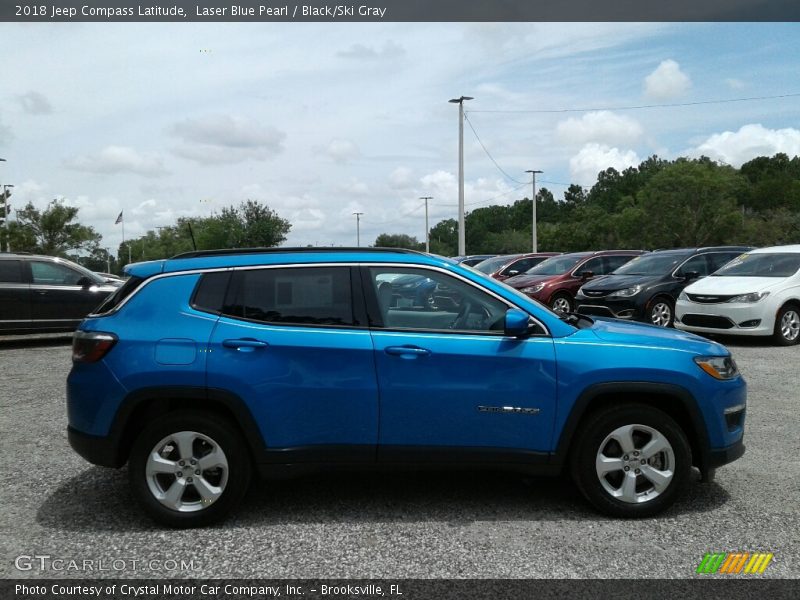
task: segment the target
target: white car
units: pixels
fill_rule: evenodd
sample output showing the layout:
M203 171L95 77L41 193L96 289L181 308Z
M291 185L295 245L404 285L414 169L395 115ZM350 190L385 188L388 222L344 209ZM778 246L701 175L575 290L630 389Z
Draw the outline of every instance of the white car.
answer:
M711 275L686 287L680 295L676 307L675 327L692 332L755 336L772 336L776 344L783 345L792 345L800 342L800 245L788 245L753 250L739 256Z

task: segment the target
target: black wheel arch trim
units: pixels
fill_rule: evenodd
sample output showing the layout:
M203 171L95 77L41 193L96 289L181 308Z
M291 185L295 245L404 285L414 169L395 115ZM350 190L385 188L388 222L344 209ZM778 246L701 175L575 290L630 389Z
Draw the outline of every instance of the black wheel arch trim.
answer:
M560 466L565 465L578 426L591 407L592 401L601 396L636 393L643 394L655 394L675 398L687 412L694 431L685 432L687 436L696 443L691 445L699 450L699 456L694 456L693 460L703 474L711 467L710 456L711 452L707 428L695 398L687 389L675 384L647 382L605 382L594 384L583 390L577 399L563 427L554 453L551 458L552 462Z

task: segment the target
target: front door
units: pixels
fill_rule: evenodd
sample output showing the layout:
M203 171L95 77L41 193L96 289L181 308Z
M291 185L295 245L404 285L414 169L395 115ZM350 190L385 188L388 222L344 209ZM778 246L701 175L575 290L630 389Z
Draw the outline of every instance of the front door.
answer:
M434 269L390 267L365 267L363 274L370 313L380 396L380 422L379 457L383 460L397 460L409 456L452 459L479 459L549 452L556 402L556 374L553 342L544 330L524 340L503 336L504 319L509 303L466 281ZM412 278L429 290L423 302L409 302Z

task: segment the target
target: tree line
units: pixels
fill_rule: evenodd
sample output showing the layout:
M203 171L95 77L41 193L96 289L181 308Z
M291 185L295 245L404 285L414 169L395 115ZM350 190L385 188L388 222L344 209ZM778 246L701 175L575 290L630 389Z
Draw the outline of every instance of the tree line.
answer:
M589 190L573 183L558 201L550 190L542 187L537 194L537 234L539 250L560 252L621 248L649 249L731 244L766 245L800 243L800 157L789 158L785 153L769 157L758 157L737 168L715 162L708 158L665 160L655 156L620 172L612 168L599 172L597 181ZM54 201L41 211L30 203L16 212L16 218L0 230L0 248L10 246L13 250L73 258L93 270L118 272L129 261L162 259L195 248L206 249L276 246L284 242L292 224L264 204L249 200L205 218L179 218L173 225L159 228L119 245L115 257L101 246L102 238L93 228L77 222L79 209ZM531 199L525 198L510 205L496 205L476 209L466 214L466 249L468 254L529 252L531 245ZM457 219L444 219L430 229L431 252L452 257L457 251ZM424 249L424 243L405 233L383 233L376 238L374 246Z
M762 246L800 242L800 158L779 154L772 157L756 157L738 169L717 163L708 158L664 160L654 156L621 172L610 168L598 174L597 182L589 189L573 184L565 190L563 200L556 200L549 189L543 187L537 194L537 234L539 250L564 252L600 249L647 249L735 244ZM467 254L527 252L531 247L532 202L527 197L510 205L479 208L465 214ZM445 219L430 229L431 252L448 256L457 254L457 219ZM406 234L380 234L374 245L423 249L425 244Z

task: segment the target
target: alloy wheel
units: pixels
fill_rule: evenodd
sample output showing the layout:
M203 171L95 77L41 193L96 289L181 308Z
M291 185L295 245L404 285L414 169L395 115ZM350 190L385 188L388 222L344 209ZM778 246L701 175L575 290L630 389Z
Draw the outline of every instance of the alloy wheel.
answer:
M794 308L786 311L781 319L780 326L781 335L788 342L794 342L800 335L800 315Z
M675 468L675 454L669 440L657 430L649 426L638 424L619 426L607 436L601 444L597 452L595 464L596 473L602 487L609 495L625 503L634 504L649 502L664 492L672 482Z
M567 313L571 311L571 304L568 298L563 296L559 296L552 301L552 308L555 312L560 314Z
M661 301L653 305L650 314L651 322L655 325L662 327L667 327L671 323L672 317L672 308L665 302Z

